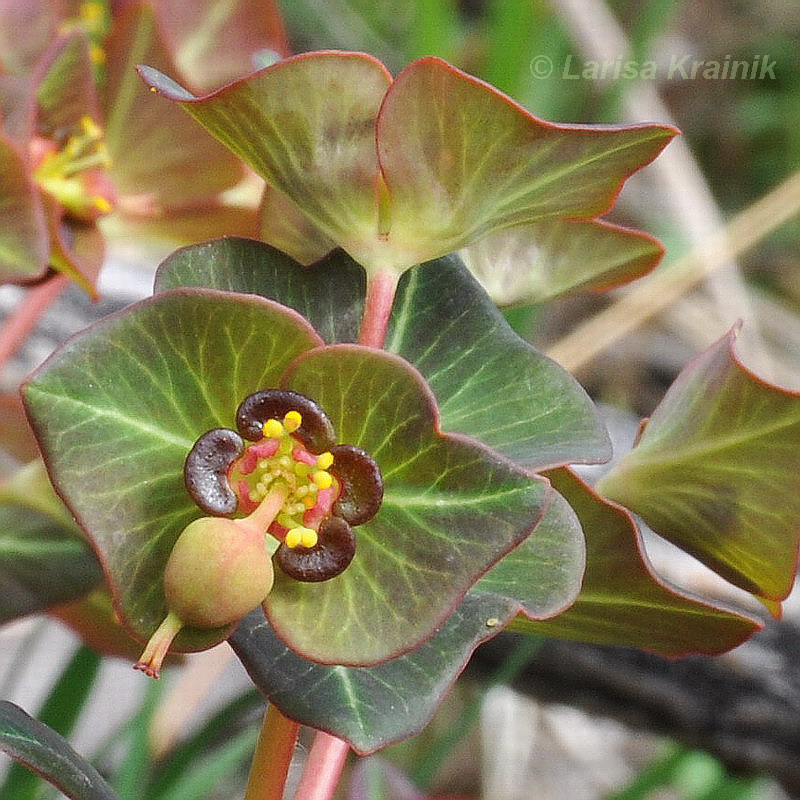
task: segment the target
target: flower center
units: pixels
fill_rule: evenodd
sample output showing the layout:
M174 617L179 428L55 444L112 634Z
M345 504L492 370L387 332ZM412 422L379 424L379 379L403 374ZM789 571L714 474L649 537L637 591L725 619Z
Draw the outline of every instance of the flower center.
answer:
M105 172L110 165L110 159L106 150L102 129L87 115L80 120L80 130L72 134L60 148L51 139L36 137L31 144L31 156L34 166L34 178L39 185L69 212L81 220L94 221L99 217L111 213L113 209L114 190Z
M327 450L317 455L311 452L293 434L302 426L302 416L297 410L286 412L282 420L268 419L263 425L263 438L247 445L239 458L233 461L228 472L229 484L239 500L238 511L249 515L271 492L280 491L287 496L268 532L291 548L299 547L310 548L317 545L319 526L329 514L340 493L340 483L329 471L335 457Z

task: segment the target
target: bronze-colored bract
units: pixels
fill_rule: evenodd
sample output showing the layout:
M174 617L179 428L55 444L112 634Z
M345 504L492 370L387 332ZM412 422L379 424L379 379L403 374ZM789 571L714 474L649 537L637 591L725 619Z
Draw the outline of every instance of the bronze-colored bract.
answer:
M228 516L236 511L238 500L229 483L227 473L230 466L241 454L244 448L244 441L234 430L218 428L209 431L199 438L187 456L184 467L184 479L187 490L194 501L206 513L216 516Z
M242 436L252 441L258 441L262 436L263 423L270 419L282 419L288 411L298 411L302 417L302 424L293 434L308 448L317 454L330 448L335 443L335 434L333 426L326 414L317 403L304 395L289 390L273 389L266 389L250 395L240 404L236 416L237 428Z
M345 570L355 555L355 537L349 524L342 517L330 516L320 526L318 543L312 548L290 548L282 543L276 552L275 559L279 567L290 577L303 582L322 582L335 577Z
M351 525L361 525L373 518L380 508L383 497L383 482L380 470L376 462L364 451L354 446L345 444L333 446L330 450L334 458L330 471L337 479L341 486L341 492L333 507L333 513L345 520Z

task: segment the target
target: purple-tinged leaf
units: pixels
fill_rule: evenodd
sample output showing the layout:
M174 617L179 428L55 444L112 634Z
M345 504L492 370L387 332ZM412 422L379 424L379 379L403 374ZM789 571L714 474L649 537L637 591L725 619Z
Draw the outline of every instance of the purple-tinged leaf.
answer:
M532 621L518 617L509 625L511 630L570 640L635 647L672 657L693 653L720 654L743 642L761 627L759 622L745 614L690 594L669 584L654 573L644 552L640 535L630 515L623 509L605 502L569 470L563 469L547 473L554 487L565 497L580 519L586 540L587 564L581 591L575 603L561 615L545 621Z
M617 126L557 125L539 120L494 88L436 58L423 58L411 64L392 82L376 122L379 158L392 209L389 239L411 252L424 253L424 261L456 250L496 230L551 218L590 219L608 211L626 178L655 158L677 131L672 127L651 125Z
M93 300L99 299L95 287L103 262L105 251L105 239L95 224L77 222L63 215L63 211L55 201L44 195L42 199L47 219L50 238L49 265L69 277L85 290Z
M30 180L27 161L11 141L0 135L0 215L0 282L22 282L37 279L45 273L47 266L48 244L47 225L37 189Z
M38 68L39 77L36 81L37 125L37 134L56 138L70 133L77 128L82 117L87 116L96 121L99 117L99 102L95 86L88 42L82 32L77 30L58 39L45 55L44 63Z
M649 235L596 220L576 220L551 219L498 231L483 238L459 252L469 270L482 284L494 302L501 306L519 303L540 303L558 296L586 291L604 291L642 276L654 268L663 256L663 247Z
M0 700L0 748L12 758L28 767L73 800L121 800L118 796L92 765L78 754L74 750L62 736L47 726L31 717L19 707L5 700Z
M391 78L379 61L363 54L329 52L292 57L204 97L197 97L151 66L138 68L142 77L154 90L179 104L271 184L301 206L320 230L347 250L347 242L375 239L379 228L376 199L378 168L374 137L374 119Z
M355 666L374 665L413 649L430 637L484 572L532 533L544 512L548 495L548 485L473 440L440 433L434 401L420 375L401 359L383 351L352 345L335 345L310 352L294 361L282 384L314 399L323 407L333 423L339 441L362 448L377 462L383 476L384 496L380 511L373 519L356 529L357 550L354 560L341 575L319 584L300 584L277 574L274 589L265 602L266 614L276 632L293 650L314 661Z
M165 34L178 67L191 83L201 89L209 90L263 67L277 58L288 55L289 49L279 9L275 0L260 0L256 4L249 0L195 0L190 5L183 0L159 0L157 7L159 19L163 22Z
M400 281L384 347L399 354L420 370L436 396L444 430L473 436L518 463L536 469L566 464L604 461L610 457L610 439L587 393L565 370L519 338L456 256L448 256L407 271Z
M63 0L0 0L0 71L4 70L16 74L25 74L31 72L40 58L54 39L65 11Z
M186 247L175 252L163 262L156 275L155 292L184 287L204 287L260 295L292 308L308 320L326 343L353 342L357 340L363 309L366 281L364 270L342 251L336 251L318 263L304 268L280 251L255 240L229 237Z
M650 418L637 445L598 484L598 492L634 510L659 534L678 545L737 586L774 602L786 598L794 582L800 538L800 471L797 466L800 449L800 394L766 383L745 368L734 353L736 327L683 370Z
M118 610L129 629L146 639L165 616L163 569L176 538L190 521L203 515L184 489L183 462L198 436L214 427L233 427L237 406L246 395L275 384L293 357L322 342L306 321L288 309L257 297L191 289L167 292L105 319L72 339L40 368L24 389L26 405L57 490L91 538L107 572ZM186 629L178 639L178 649L194 649L222 639L227 632Z
M259 610L248 615L230 638L230 642L258 689L288 717L345 739L358 753L365 754L416 734L424 727L478 645L498 632L514 612L508 603L492 596L470 594L429 641L407 654L373 667L326 666L306 660L286 647L272 630Z
M197 207L238 182L242 176L241 164L228 150L220 145L176 107L153 96L138 78L134 70L135 64L145 61L169 72L175 71L152 9L147 4L139 4L120 17L106 43L107 56L104 101L106 116L106 140L112 160L111 173L117 190L131 206L134 200L151 211Z

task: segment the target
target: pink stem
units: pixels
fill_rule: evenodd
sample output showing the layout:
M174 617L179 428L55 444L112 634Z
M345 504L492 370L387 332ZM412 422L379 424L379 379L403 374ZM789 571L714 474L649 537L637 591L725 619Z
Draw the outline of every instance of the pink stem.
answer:
M359 339L359 344L377 348L383 348L397 283L396 275L388 271L382 271L371 277L368 282L366 298Z
M41 284L30 288L18 308L8 316L0 331L0 368L4 365L15 353L36 325L40 317L53 303L68 285L69 279L64 274L58 274Z
M332 800L335 793L344 768L349 749L349 745L342 740L322 731L318 731L315 736L313 744L295 795L295 800Z
M252 763L246 792L244 800L282 800L285 786L299 730L299 724L283 715L274 705L270 704L265 715Z

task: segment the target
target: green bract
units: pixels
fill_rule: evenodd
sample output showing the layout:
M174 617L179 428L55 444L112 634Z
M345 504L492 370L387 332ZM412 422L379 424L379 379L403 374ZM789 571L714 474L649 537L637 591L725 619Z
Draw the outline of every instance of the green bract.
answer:
M677 132L668 126L561 126L541 121L495 89L436 58L421 58L393 79L380 62L364 54L324 52L291 57L204 97L196 97L150 65L138 69L151 88L177 102L266 179L261 236L304 263L312 263L338 245L373 274L384 271L397 275L416 264L440 257L501 231L526 242L526 250L509 275L501 279L488 263L497 259L478 249L467 260L499 301L536 300L578 288L604 288L639 276L658 263L662 250L652 238L595 220L609 209L626 177L652 160ZM575 236L603 256L597 260L581 257L574 244Z
M254 295L208 289L172 288L103 321L72 340L45 364L25 389L26 402L59 492L93 540L111 578L121 616L139 637L147 637L165 614L162 579L165 561L181 529L201 514L183 488L182 465L195 440L212 427L232 427L237 406L249 394L267 387L290 388L316 400L331 418L339 440L363 448L377 461L384 476L384 501L378 516L359 528L357 557L341 576L316 586L280 578L265 604L271 621L285 642L308 658L331 663L373 664L408 650L430 637L484 572L531 534L551 501L547 484L478 441L485 426L477 417L471 437L441 432L436 404L419 371L399 355L351 344L326 345L295 311ZM494 346L477 326L469 326L480 350L489 356L495 349L519 360L517 374L526 387L541 384L540 392L521 392L502 413L520 413L530 422L519 431L529 450L536 450L537 429L546 454L570 415L591 434L584 452L576 437L561 456L576 461L604 454L602 430L583 391L563 371L502 330ZM335 258L309 273L265 245L244 240L225 240L180 251L161 270L158 289L195 277L198 257L214 269L247 253L250 262L284 266L294 278L283 285L290 296L293 282L312 287L321 303L331 291L356 303L363 280L353 269L351 286L346 288ZM536 616L547 616L568 606L578 590L584 551L578 527L566 525L535 544L526 594L516 601ZM455 417L476 405L456 371L450 383L440 377L435 392ZM394 329L399 352L412 347L414 324L400 300ZM183 648L205 647L230 631L185 631L178 641ZM536 579L537 561L562 565L542 580ZM251 272L264 280L269 270ZM514 349L524 349L529 364Z

